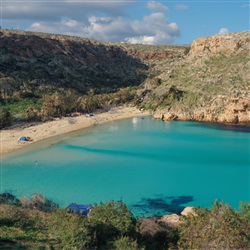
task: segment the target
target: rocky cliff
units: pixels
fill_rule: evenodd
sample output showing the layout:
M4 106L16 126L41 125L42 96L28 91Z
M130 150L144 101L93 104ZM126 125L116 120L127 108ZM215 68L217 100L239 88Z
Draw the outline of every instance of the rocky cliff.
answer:
M158 85L148 84L143 84L140 93L142 97L140 101L143 108L151 108L156 111L154 113L156 119L171 120L193 120L219 122L237 124L250 123L250 56L250 32L242 32L223 35L217 35L206 38L199 38L192 43L191 48L187 56L178 61L175 61L170 64L166 64L166 70L162 70L158 75Z
M195 57L199 56L204 57L204 55L217 55L221 54L226 55L232 55L239 54L242 52L247 52L247 50L249 54L250 48L250 35L248 31L245 32L235 33L219 35L215 35L210 37L197 39L192 43L191 48L189 55L189 57Z

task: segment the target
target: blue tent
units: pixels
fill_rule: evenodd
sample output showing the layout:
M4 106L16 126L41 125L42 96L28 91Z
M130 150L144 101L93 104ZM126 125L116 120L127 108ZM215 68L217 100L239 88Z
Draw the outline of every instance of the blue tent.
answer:
M70 212L76 213L80 213L83 216L87 216L92 207L94 206L90 205L86 205L80 204L72 203L65 208Z
M19 141L30 141L24 136L20 138Z

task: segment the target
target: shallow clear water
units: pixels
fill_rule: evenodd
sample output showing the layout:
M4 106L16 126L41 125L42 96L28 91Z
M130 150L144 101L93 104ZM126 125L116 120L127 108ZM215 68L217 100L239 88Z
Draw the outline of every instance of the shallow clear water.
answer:
M193 122L164 122L155 120L151 117L142 118L138 117L96 126L85 130L84 133L55 144L3 160L1 170L2 192L10 192L20 197L25 195L30 196L34 193L40 193L64 206L72 202L88 204L118 200L126 202L135 215L146 216L154 214L158 215L175 212L179 213L184 207L193 205L205 207L210 207L215 199L220 199L236 208L238 207L240 201L250 201L249 140L249 132L237 132L229 130L223 130L215 125Z

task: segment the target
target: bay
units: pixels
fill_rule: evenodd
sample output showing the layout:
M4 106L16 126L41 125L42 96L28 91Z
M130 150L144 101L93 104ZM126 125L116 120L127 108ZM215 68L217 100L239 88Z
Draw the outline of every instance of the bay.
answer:
M49 145L35 148L18 155L4 159L1 164L1 191L11 193L19 197L26 196L30 197L34 193L40 193L63 206L67 205L72 202L87 204L120 200L124 201L136 216L160 215L170 213L180 213L185 206L194 206L211 207L215 200L220 199L237 209L240 201L250 201L250 139L249 126L236 127L207 123L174 121L166 122L155 120L151 117L135 117L135 118L111 122L85 129L82 133Z

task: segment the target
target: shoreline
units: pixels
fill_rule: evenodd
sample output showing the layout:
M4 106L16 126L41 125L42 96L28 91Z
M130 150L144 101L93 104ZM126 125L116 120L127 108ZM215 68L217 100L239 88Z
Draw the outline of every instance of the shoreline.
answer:
M1 160L12 155L21 154L27 151L33 150L34 147L48 146L52 143L53 144L71 137L76 136L80 133L82 134L84 130L93 126L117 120L142 116L148 116L152 115L156 120L163 120L156 114L152 114L150 111L146 110L141 111L135 107L128 107L123 106L119 107L116 107L107 112L98 110L92 117L85 114L75 117L70 117L54 118L54 120L45 122L23 122L15 124L10 127L1 130L0 135L0 146ZM205 121L185 119L180 119L184 117L179 117L176 121L191 121L212 124L220 124L226 126L231 126L235 127L249 125L249 123L238 124L224 123L212 121ZM33 141L23 142L18 142L18 139L23 136L30 137ZM169 121L172 119L166 119L163 121ZM246 132L245 130L240 132Z
M97 113L92 116L83 115L75 117L64 117L61 119L57 118L52 121L34 123L34 122L23 123L9 127L6 129L1 130L0 142L1 144L1 156L5 156L15 152L32 145L36 143L36 142L40 142L46 139L53 138L57 137L59 141L64 139L66 135L75 132L100 124L117 120L141 116L147 116L151 115L149 111L141 111L134 107L119 107L109 110L111 111ZM18 142L18 139L23 136L30 137L33 141L23 142ZM61 139L58 137L62 136Z

